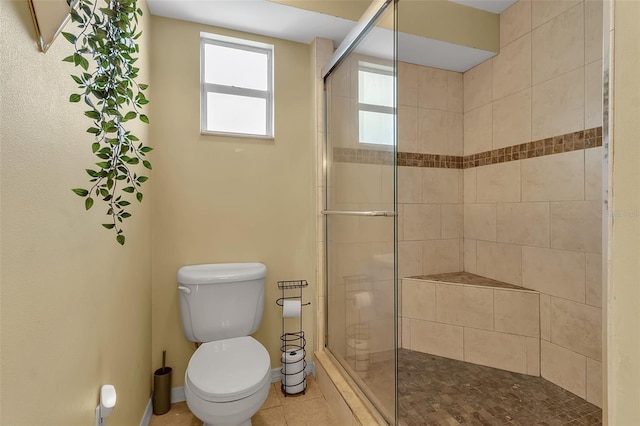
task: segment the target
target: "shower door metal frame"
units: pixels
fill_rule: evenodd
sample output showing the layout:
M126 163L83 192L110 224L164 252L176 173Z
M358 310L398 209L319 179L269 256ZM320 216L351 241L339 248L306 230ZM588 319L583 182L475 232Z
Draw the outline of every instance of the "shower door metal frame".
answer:
M347 57L353 50L361 39L372 29L375 22L387 9L390 4L399 0L374 0L363 14L359 20L338 47L331 58L323 67L321 71L321 75L323 80L341 63L343 59Z
M396 75L394 82L395 111L394 118L394 144L393 175L394 182L393 201L394 211L356 211L327 209L327 168L323 167L324 194L322 215L324 223L325 241L324 283L325 289L325 294L328 294L329 268L327 257L328 225L328 216L369 216L394 217L394 277L393 281L394 289L393 293L394 321L394 360L393 364L394 372L394 410L392 424L397 424L399 415L398 396L398 364L397 360L398 350L398 264L398 232L397 207L398 203L397 184L397 97L398 90L397 75L397 9L394 13L394 27L393 31L394 43L394 53L393 58ZM328 62L322 68L321 75L325 89L323 95L324 117L328 115L327 104L326 79L355 49L358 44L375 26L376 21L391 6L395 6L399 0L373 0L373 1L352 29L338 47ZM328 336L329 297L325 297L324 334L324 347L327 348ZM328 132L325 128L324 135L324 158L327 158ZM326 127L329 120L325 119Z

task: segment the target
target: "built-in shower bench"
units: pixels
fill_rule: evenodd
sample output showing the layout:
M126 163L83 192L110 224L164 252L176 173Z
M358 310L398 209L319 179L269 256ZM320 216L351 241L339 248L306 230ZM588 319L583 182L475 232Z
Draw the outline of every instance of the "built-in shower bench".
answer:
M540 376L540 301L538 292L514 285L465 272L450 273L402 278L400 313L402 331L400 344L404 348L530 375Z

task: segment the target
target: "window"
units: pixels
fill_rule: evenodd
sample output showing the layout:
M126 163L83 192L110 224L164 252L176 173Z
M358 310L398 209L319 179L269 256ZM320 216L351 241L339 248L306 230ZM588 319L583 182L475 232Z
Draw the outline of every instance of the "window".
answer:
M383 65L365 62L360 62L358 70L358 106L359 142L378 145L394 145L395 115L394 102L395 82L393 68Z
M201 33L201 133L225 134L256 137L273 138L273 46L266 44L217 35Z

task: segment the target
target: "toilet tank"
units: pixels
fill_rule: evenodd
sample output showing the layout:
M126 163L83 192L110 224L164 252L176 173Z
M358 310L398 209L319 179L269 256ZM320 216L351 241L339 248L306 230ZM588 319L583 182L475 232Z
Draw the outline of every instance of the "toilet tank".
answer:
M236 337L247 336L257 331L261 323L264 310L264 290L267 267L260 263L225 263L223 264L204 264L183 266L178 270L177 275L182 323L185 336L188 340L196 342L207 342Z

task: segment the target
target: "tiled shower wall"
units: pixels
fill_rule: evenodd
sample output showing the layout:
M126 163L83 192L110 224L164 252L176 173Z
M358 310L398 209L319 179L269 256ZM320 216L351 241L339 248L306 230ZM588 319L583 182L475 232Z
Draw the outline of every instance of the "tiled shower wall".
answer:
M463 264L463 174L460 161L463 154L463 82L461 73L399 62L398 69L398 224L399 277L461 271Z
M466 161L464 172L464 270L539 291L541 296L541 376L596 404L601 406L601 294L602 188L601 184L602 68L602 2L593 0L579 1L530 1L520 0L501 15L501 50L499 55L464 73L464 158L497 158L492 161Z

